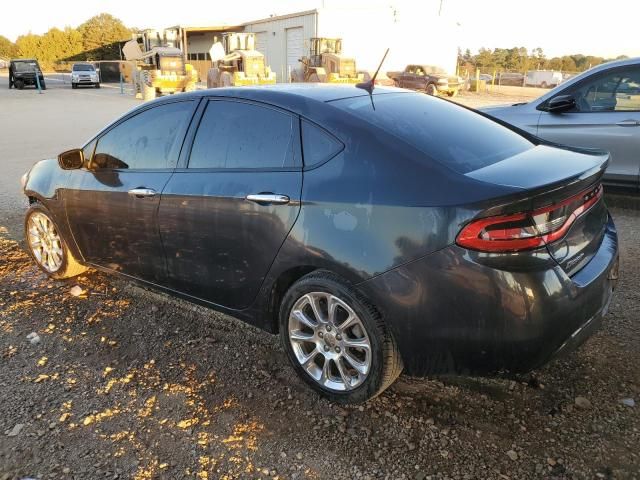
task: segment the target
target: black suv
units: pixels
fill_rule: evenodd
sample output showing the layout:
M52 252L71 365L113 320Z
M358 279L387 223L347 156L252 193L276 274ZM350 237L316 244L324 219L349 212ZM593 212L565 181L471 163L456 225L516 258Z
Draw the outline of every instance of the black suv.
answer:
M43 73L36 59L19 59L17 60L11 60L9 68L9 88L15 87L20 90L24 88L25 85L30 85L37 86L36 77L36 73L38 76L41 89L46 89Z

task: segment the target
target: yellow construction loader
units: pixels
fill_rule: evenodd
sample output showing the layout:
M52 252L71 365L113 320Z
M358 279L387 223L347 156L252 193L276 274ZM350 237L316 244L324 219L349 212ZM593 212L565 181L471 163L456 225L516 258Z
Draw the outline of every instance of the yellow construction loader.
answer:
M127 61L121 63L121 71L126 81L132 82L135 88L136 98L141 98L149 100L161 95L192 91L195 89L198 78L197 71L189 64L184 63L182 51L178 48L154 46L148 51L142 52L139 43L134 39L125 44L122 51Z
M291 72L291 82L310 82L333 83L355 84L363 81L365 76L361 73L357 73L356 68L355 59L342 54L342 39L338 38L310 38L310 52L308 57L304 57L300 59L302 67Z
M213 67L208 71L207 80L207 88L234 86L276 84L276 75L265 63L264 55L255 49L255 33L224 33L220 41L215 42L210 51Z

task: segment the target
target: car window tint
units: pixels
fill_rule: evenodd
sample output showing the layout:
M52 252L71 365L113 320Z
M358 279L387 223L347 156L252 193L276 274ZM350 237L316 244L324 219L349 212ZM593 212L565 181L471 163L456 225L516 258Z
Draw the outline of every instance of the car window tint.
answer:
M447 101L416 93L396 93L380 95L355 97L331 102L336 106L353 114L362 120L370 123L406 142L424 153L427 161L437 161L461 173L467 173L485 167L522 152L535 146L529 140L515 132L485 117Z
M192 109L192 102L174 102L153 107L138 114L124 121L99 138L92 162L92 168L133 169L153 169L172 168L176 165L180 148Z
M294 159L293 150L293 116L274 109L253 104L231 101L210 101L204 113L194 140L189 162L189 168L226 168L230 169L259 168L280 168L293 166Z
M313 165L327 160L333 157L342 149L343 145L324 130L309 122L303 120L302 125L302 140L303 154L305 166Z
M580 84L569 92L574 95L576 102L576 111L583 112L624 111L635 111L640 110L640 66L626 69L619 69L587 82Z

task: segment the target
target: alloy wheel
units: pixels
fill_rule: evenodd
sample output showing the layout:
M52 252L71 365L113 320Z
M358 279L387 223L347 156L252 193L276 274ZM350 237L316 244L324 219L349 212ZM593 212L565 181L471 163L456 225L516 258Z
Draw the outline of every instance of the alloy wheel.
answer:
M325 388L336 391L346 391L354 389L363 383L370 371L372 359L372 349L370 340L363 323L359 317L347 303L334 295L324 292L310 292L297 299L290 312L288 322L288 332L289 340L296 358L300 365L310 377Z
M62 266L64 257L62 241L54 224L48 216L40 212L35 212L29 217L27 229L28 243L35 259L41 267L50 273L56 273Z

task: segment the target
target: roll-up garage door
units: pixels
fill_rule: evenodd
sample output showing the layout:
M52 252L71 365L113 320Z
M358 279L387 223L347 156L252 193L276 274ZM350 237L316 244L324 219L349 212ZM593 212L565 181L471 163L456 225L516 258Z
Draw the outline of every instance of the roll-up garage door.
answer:
M290 71L291 71L299 67L299 60L303 55L303 27L297 27L295 28L290 28L286 30L286 47L287 61L286 70L284 73L284 78L286 82L290 81Z

